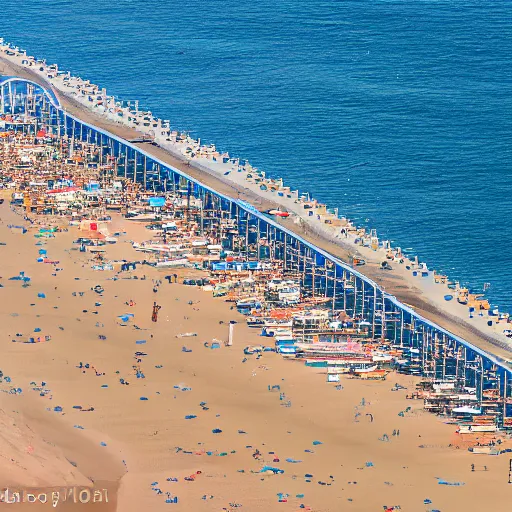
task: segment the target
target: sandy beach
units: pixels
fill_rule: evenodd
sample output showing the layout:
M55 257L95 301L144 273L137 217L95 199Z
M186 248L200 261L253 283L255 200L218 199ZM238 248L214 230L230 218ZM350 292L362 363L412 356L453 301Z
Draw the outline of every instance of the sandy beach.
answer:
M2 266L1 293L3 391L22 388L21 394L1 394L2 421L15 439L4 438L0 471L3 486L83 485L88 480L109 481L112 488L119 486L117 510L163 510L172 505L179 510L301 510L301 504L313 511L353 510L358 511L381 510L386 506L408 511L486 510L492 500L492 511L508 511L508 458L471 455L465 448L448 447L461 441L454 425L446 425L422 410L422 402L404 398L414 389L415 378L392 374L386 382L363 382L344 377L341 390L326 382L326 375L270 352L259 359L250 355L244 363L243 346L261 342L261 338L228 303L194 287L164 282L154 294L153 279L162 279L166 272L145 268L113 279L115 272L91 270L90 253L80 253L71 242L78 236L75 227L46 240L45 249L57 265L37 263L35 227L23 235L12 233L7 226L21 221L5 202L0 208L0 233ZM112 229L127 232L116 245L108 246L108 258L137 258L128 240L143 240L143 226L116 217ZM213 339L226 340L228 322L237 320L234 345L213 350L203 345ZM38 329L51 340L34 344L18 342ZM28 287L7 279L21 271L32 278ZM158 323L151 323L151 306L156 299L162 307ZM265 465L285 471L281 474L259 473ZM123 326L118 316L128 313L135 316ZM196 270L179 270L180 277L195 275ZM391 391L395 380L408 389ZM101 296L91 290L98 284L105 289ZM178 504L165 503L169 496L178 496ZM440 485L438 478L464 486ZM198 333L193 337L176 337L187 332ZM144 376L136 378L134 364ZM267 388L279 384L279 393Z

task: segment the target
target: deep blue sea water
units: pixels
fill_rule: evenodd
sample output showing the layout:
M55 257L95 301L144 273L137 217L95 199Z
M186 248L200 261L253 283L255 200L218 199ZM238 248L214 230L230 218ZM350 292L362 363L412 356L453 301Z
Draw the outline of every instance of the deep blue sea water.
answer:
M492 283L488 296L504 310L512 310L512 5L509 1L407 0L284 0L277 1L191 0L185 1L93 0L18 0L3 10L2 36L32 53L107 88L108 92L125 99L137 99L153 113L232 154L247 158L252 164L335 207L361 225L368 225L403 248L410 248L431 266L480 290L484 282Z

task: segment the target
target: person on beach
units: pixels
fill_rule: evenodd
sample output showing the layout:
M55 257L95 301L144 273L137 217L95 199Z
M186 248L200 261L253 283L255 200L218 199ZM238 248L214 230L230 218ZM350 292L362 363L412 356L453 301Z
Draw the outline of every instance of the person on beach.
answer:
M155 302L154 303L152 313L152 322L157 322L158 318L158 313L161 308L162 307Z

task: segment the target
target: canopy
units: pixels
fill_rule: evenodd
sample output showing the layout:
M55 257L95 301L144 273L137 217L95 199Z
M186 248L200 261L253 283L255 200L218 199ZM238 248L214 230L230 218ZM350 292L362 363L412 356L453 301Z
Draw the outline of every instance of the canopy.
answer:
M149 205L152 207L161 207L165 206L165 197L152 197L150 198L149 199Z

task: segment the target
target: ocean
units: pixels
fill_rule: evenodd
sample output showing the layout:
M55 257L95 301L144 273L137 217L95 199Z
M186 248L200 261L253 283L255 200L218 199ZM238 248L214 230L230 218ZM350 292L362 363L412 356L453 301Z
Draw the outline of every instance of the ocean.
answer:
M291 0L250 2L201 0L144 2L137 0L53 0L18 0L5 9L0 35L33 54L102 86L121 99L140 99L140 106L206 142L250 161L253 165L330 205L360 225L377 229L380 236L477 291L490 282L487 296L502 310L512 312L512 143L512 3L504 1L412 0Z

